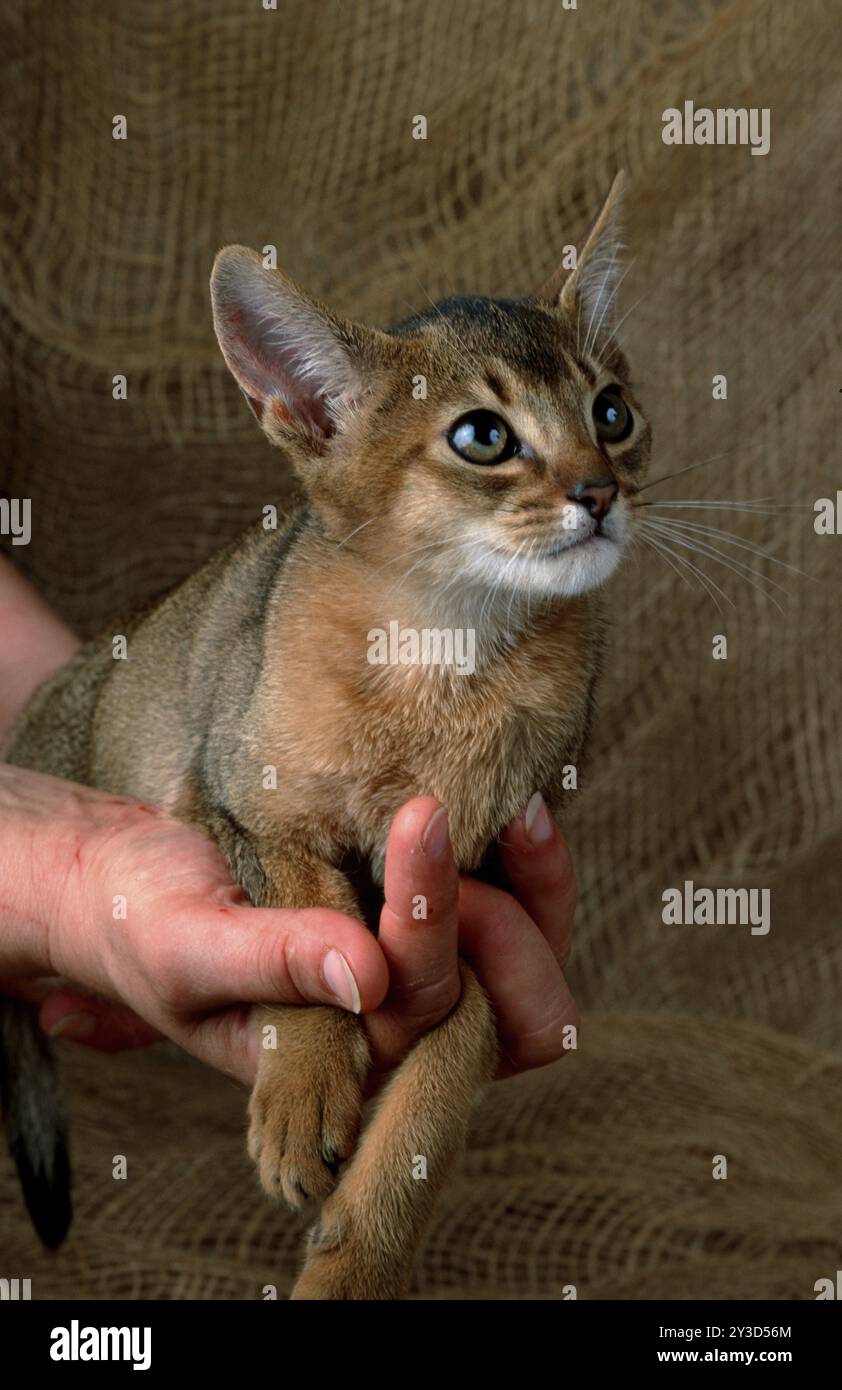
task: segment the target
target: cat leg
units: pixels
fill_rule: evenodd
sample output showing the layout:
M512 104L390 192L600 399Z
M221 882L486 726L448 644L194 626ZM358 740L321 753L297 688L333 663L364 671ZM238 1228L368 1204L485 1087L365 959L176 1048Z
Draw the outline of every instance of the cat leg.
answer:
M404 1296L410 1280L414 1255L439 1193L464 1145L471 1111L481 1087L494 1076L497 1053L496 1027L491 1004L470 968L461 963L463 990L459 1004L439 1026L419 1039L388 1084L339 1185L325 1203L309 1240L306 1262L292 1293L294 1299L340 1300L395 1299Z
M262 1041L256 1081L250 1098L248 1150L258 1169L263 1187L272 1198L283 1197L292 1208L301 1208L308 1199L325 1197L334 1185L337 1165L352 1154L359 1128L363 1086L369 1065L368 1042L359 1016L338 1007L308 1005L265 1007L254 1010ZM282 854L276 847L270 857L260 854L265 883L259 905L282 907L327 907L359 917L359 909L346 877L331 866L302 854L298 848Z

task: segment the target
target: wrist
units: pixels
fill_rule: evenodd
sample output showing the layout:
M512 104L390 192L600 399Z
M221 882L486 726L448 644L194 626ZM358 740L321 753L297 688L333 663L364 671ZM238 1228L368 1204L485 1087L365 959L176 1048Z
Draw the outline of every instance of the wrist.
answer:
M50 958L53 972L96 992L111 996L115 988L113 975L115 936L124 939L130 929L118 900L125 887L117 867L121 859L120 844L138 822L139 812L135 802L69 783L61 783L54 827L34 849L35 873L44 876L44 910L51 925Z
M0 845L2 849L2 871L0 875L0 979L29 978L51 974L50 925L47 885L62 870L56 858L56 837L52 826L42 822L33 804L29 779L37 776L6 765L0 765Z
M106 987L96 941L108 916L104 885L99 887L104 849L114 830L132 815L133 804L81 786L24 769L0 764L0 846L3 850L0 877L0 979L58 974L95 988Z

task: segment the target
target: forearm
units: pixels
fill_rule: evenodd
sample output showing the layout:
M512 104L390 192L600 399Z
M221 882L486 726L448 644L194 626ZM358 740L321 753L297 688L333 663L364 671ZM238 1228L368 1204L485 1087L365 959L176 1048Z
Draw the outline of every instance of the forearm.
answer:
M76 636L51 610L32 587L5 557L0 555L0 720L0 748L20 711L38 687L71 659L81 644Z

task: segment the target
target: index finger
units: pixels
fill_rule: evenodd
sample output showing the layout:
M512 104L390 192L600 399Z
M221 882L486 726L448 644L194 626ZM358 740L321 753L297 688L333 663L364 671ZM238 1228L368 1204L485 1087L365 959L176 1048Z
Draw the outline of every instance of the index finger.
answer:
M461 989L457 958L459 884L449 836L447 810L432 797L412 799L396 815L389 834L384 883L385 902L381 915L378 942L389 966L390 986L386 1004L398 1007L402 1018L418 1026L435 1023L454 1006Z

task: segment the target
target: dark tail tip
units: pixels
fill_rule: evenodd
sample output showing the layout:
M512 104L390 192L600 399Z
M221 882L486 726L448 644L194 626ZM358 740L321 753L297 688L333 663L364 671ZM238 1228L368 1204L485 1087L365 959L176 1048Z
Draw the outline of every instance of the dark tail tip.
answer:
M51 1250L58 1248L64 1240L72 1220L71 1182L70 1165L64 1137L58 1135L49 1174L39 1165L35 1166L24 1144L19 1141L10 1143L11 1154L16 1164L26 1206L36 1231L45 1247Z
M64 1239L71 1221L70 1171L59 1083L51 1048L39 1025L37 1010L24 1001L0 997L0 1096L10 1151L17 1168L26 1206L39 1237L48 1249L56 1249Z

